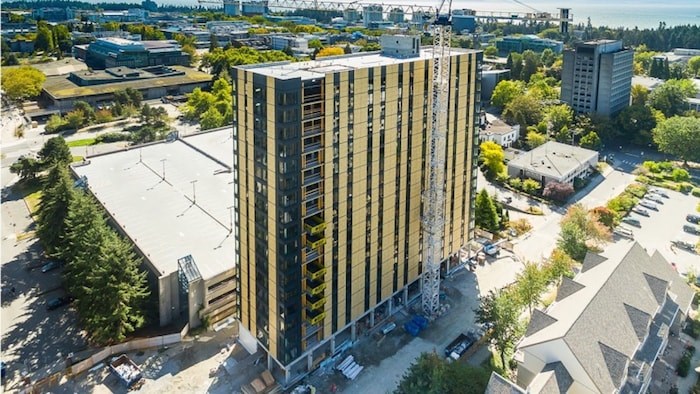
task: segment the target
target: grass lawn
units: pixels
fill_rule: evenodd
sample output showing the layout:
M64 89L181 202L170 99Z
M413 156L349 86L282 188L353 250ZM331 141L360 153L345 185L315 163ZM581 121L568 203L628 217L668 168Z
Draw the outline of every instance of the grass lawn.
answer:
M31 215L34 215L37 209L39 203L41 199L42 190L41 189L41 184L39 180L34 180L32 181L25 181L17 183L14 187L15 191L19 193L24 200L29 210Z
M83 161L84 160L84 156L72 156L72 163L79 162Z
M96 144L96 139L94 138L85 138L87 139L82 139L78 140L68 141L67 144L68 147L78 147L94 145Z
M493 371L504 377L508 377L509 375L508 371L504 367L501 362L500 354L492 349L488 349L490 350L490 357L482 362L480 365L489 371ZM506 355L506 360L508 360L508 355Z

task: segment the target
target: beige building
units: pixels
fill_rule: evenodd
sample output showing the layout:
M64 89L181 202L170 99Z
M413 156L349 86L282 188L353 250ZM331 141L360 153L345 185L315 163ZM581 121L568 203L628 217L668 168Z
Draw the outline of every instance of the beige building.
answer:
M241 295L241 340L248 345L259 345L268 355L268 366L283 384L289 384L352 342L359 333L382 322L398 306L420 295L421 259L421 196L426 178L431 123L432 87L432 52L415 46L410 56L401 50L401 58L379 53L349 55L296 63L278 63L237 67L232 70L234 94L234 145L235 222L239 230L235 243ZM447 139L444 257L452 256L470 239L474 226L472 209L476 178L475 133L480 97L480 52L452 50Z

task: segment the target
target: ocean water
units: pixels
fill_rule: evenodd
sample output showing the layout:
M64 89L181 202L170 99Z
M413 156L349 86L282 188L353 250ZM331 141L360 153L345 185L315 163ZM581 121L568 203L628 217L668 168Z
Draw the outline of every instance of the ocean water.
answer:
M700 25L700 0L666 0L662 1L648 0L585 0L581 1L561 0L535 0L531 1L499 0L453 0L452 9L459 9L466 8L481 11L512 12L533 12L533 9L543 12L558 13L557 8L570 8L575 23L586 23L589 16L594 26L653 28L658 27L660 22L665 22L666 26L685 25ZM360 3L407 4L430 6L439 6L439 0L360 0ZM158 5L170 4L175 5L198 6L197 0L155 0ZM103 0L87 0L92 3L106 2Z

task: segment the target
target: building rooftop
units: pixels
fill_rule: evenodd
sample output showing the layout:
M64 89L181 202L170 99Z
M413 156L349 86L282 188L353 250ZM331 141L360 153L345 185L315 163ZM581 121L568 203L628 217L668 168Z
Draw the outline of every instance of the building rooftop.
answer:
M508 133L512 132L515 126L509 125L497 117L491 114L486 113L486 122L485 126L480 128L480 134L491 135L495 134L498 135L508 134Z
M48 77L44 83L43 90L55 99L61 99L72 98L112 93L117 90L129 88L141 89L145 86L150 87L160 87L173 86L191 83L209 82L213 79L213 75L198 71L192 68L180 66L167 66L175 71L180 71L174 75L162 75L152 74L147 78L125 81L113 75L110 77L106 70L82 71L76 74L81 78L112 78L114 82L105 83L87 86L80 86L71 80L65 75ZM137 70L145 75L149 71ZM129 69L126 67L119 67L123 69Z
M383 55L378 52L373 52L345 55L330 57L325 57L315 60L295 63L285 62L239 66L237 67L256 73L280 79L291 79L300 78L303 80L319 78L323 77L327 74L373 67L390 65L404 63L408 63L422 59L424 60L432 58L433 53L431 48L422 48L417 57L404 58L392 57ZM473 52L475 51L451 48L450 56L454 56L465 53Z
M652 363L661 343L652 337L663 337L662 331L667 330L677 310L688 311L693 297L693 292L663 257L657 252L650 256L638 243L622 240L608 245L607 249L600 255L589 253L584 260L581 272L572 280L564 280L558 291L557 299L545 311L534 314L525 336L517 347L521 349L561 338L601 392L611 392L621 384L633 370L635 364Z
M599 152L553 141L548 142L530 151L521 154L511 160L508 164L522 168L527 168L549 177L559 178L570 173L579 167L581 163L588 161L594 156L598 155Z
M158 143L89 158L89 164L75 167L74 171L79 176L86 176L89 188L121 228L161 275L167 275L178 270L178 259L191 254L204 280L233 268L235 260L234 235L231 231L231 212L229 208L233 203L233 176L230 168L221 164L232 160L233 145L229 128L194 135L170 142ZM196 197L193 204L193 181ZM165 167L165 180L161 177Z

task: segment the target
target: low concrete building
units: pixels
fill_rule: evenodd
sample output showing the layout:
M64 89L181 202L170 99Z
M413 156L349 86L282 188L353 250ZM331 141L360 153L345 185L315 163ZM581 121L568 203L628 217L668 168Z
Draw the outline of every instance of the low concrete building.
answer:
M135 68L153 66L190 65L190 55L182 50L181 46L175 41L169 40L134 41L117 37L104 37L88 45L83 59L90 68L101 69L123 66ZM74 54L80 55L81 51Z
M553 141L550 141L532 150L519 155L507 164L509 177L530 178L540 182L543 186L552 181L572 184L576 178L585 178L595 170L599 155L597 151L590 150Z
M233 200L233 142L229 128L195 135L169 142L156 143L91 157L84 164L73 168L74 174L87 180L88 189L105 209L112 225L133 242L147 269L152 293L158 298L160 324L165 325L178 321L195 327L203 321L213 325L235 315L239 304L235 263L235 230L233 224L232 210L223 202Z
M505 148L510 147L519 137L520 125L509 125L495 116L484 112L482 112L480 116L479 142L492 141L500 145Z
M694 292L657 250L651 256L637 242L619 241L612 244L601 254L589 253L584 260L581 271L572 279L564 278L558 289L555 301L543 311L535 309L523 339L519 342L514 358L518 362L517 387L509 389L504 379L493 377L487 393L635 393L655 392L650 387L654 365L666 349L670 335L679 335L693 299Z
M44 105L65 112L72 110L75 101L85 101L94 106L113 102L114 92L128 88L137 89L142 93L144 99L156 99L169 95L176 96L191 92L197 87L204 88L210 86L213 76L188 67L176 66L169 67L157 66L139 69L134 69L127 67L120 67L103 70L88 70L72 72L67 75L48 77L45 82L42 91L41 100Z

